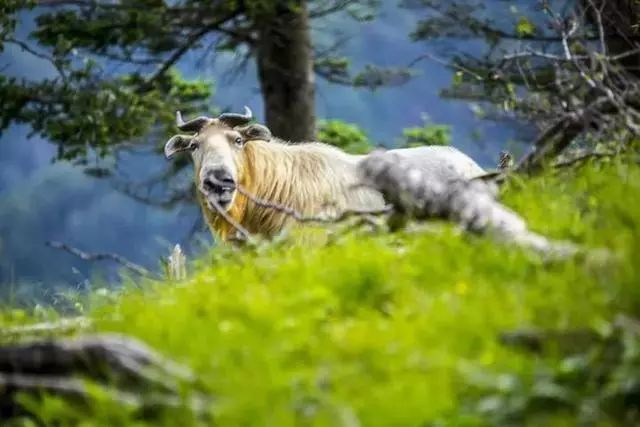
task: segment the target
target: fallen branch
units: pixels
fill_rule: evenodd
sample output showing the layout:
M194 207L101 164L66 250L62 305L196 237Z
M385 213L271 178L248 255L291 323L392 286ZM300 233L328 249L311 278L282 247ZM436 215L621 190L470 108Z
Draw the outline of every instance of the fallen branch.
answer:
M0 347L0 413L3 418L28 413L28 409L22 406L16 397L19 392L38 397L43 391L84 404L90 404L92 400L91 388L87 384L86 380L100 388L117 403L133 407L148 415L153 415L155 409L188 408L201 412L206 408L206 399L196 395L191 399L184 399L181 394L181 384L196 385L196 379L191 371L161 356L141 342L123 336L113 335L97 335L74 339L43 340Z
M253 242L252 237L250 232L228 214L226 210L222 208L218 202L212 199L207 201L213 209L230 225L236 230L239 235L241 241L244 240L244 242ZM215 181L215 178L212 179Z
M445 181L436 176L430 176L427 171L412 166L405 160L393 153L379 151L371 154L361 161L358 167L365 183L382 193L386 200L394 206L396 217L421 219L440 218L454 221L470 232L490 234L498 239L536 250L547 255L553 255L563 257L572 255L579 250L574 244L563 242L554 242L527 229L526 223L515 213L496 201L497 189L495 185L479 180L463 181L465 180Z
M88 261L97 261L108 260L113 261L123 266L129 270L141 276L153 276L153 274L143 267L128 260L120 255L111 253L101 253L91 254L61 242L53 241L47 241L46 245L53 248L62 250L80 258L80 259Z

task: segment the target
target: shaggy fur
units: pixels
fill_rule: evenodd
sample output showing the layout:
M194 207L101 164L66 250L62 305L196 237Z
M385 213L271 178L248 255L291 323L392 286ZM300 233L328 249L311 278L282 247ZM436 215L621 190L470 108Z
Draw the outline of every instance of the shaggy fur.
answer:
M238 184L256 197L292 208L306 216L325 214L329 215L349 209L371 209L383 207L384 202L380 194L372 190L361 188L351 188L360 181L356 172L356 166L361 157L347 154L329 145L317 143L289 144L275 140L269 142L253 140L247 142L241 153L235 157L238 174ZM236 193L235 198L228 214L251 233L272 236L295 220L286 214L273 209L258 206L240 193ZM234 227L223 218L208 208L206 202L199 193L200 202L208 224L212 232L224 240L232 236L235 231Z
M382 208L384 204L383 196L375 190L356 186L361 182L357 166L365 156L351 155L329 145L317 142L289 144L272 137L266 128L239 127L233 128L214 121L191 137L174 136L165 147L165 154L189 150L193 141L198 149L191 150L194 161L197 194L205 219L213 234L225 241L236 234L237 229L211 207L209 190L203 189L204 181L203 175L222 168L228 171L239 186L259 199L291 208L305 216L332 215L351 209L373 209ZM422 169L430 176L446 181L450 179L467 179L485 173L473 160L455 148L432 146L387 151L391 155L398 155L414 167ZM234 192L225 213L252 234L272 236L295 221L290 215L273 208L259 206L238 191ZM237 139L246 140L242 146L234 144Z

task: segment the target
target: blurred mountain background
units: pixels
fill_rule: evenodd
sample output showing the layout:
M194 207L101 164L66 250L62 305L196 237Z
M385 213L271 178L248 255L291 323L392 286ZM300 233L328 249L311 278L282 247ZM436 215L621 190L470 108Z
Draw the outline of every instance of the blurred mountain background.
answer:
M90 252L114 252L149 268L157 268L159 257L166 255L174 244L180 243L190 255L212 241L201 220L196 205L154 206L124 194L119 183L123 176L141 183L166 166L164 158L153 150L125 150L119 154L119 176L100 176L99 169L93 175L67 161L55 161L57 147L49 141L31 133L30 126L13 124L0 133L0 292L3 298L22 299L36 292L44 298L54 298L58 289L79 289L115 279L117 266L107 263L91 263L44 245L48 241L61 241ZM486 167L495 167L500 149L520 150L517 140L526 139L526 127L514 121L481 119L474 112L474 104L440 97L441 91L451 85L455 72L436 61L423 59L410 67L413 77L401 85L370 90L331 83L318 78L316 89L316 110L318 119L336 119L355 124L365 130L372 143L391 147L397 144L403 129L430 123L451 126L452 144ZM476 50L484 41L441 38L427 42L411 40L410 35L421 17L415 10L397 7L396 2L384 2L375 19L364 24L342 17L332 17L313 27L314 41L339 31L344 42L340 49L357 70L368 63L383 67L405 67L426 53L437 56L453 50ZM258 121L264 121L262 103L253 60L242 73L233 70L234 54L220 53L203 61L201 52L193 51L184 56L176 66L186 79L211 79L214 83L212 106L238 111L245 105L251 107ZM52 65L15 45L8 44L0 55L2 75L38 81L53 76L55 71ZM25 39L32 30L39 10L20 12L16 36ZM160 139L155 142L155 149L166 141ZM190 174L181 177L188 183Z

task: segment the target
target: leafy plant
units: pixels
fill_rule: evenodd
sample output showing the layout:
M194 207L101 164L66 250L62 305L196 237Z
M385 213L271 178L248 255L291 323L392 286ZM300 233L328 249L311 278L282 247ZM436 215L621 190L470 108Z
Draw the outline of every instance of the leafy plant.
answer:
M347 123L340 120L324 120L319 122L318 137L319 141L335 146L348 152L354 154L363 154L369 152L372 148L365 132L356 125Z
M243 250L222 244L191 264L187 280L132 283L117 294L88 298L82 308L97 333L121 333L137 338L194 371L203 390L184 389L186 395L199 390L214 397L213 417L219 425L327 426L452 425L637 425L638 344L637 321L621 324L617 319L638 319L640 294L637 282L640 275L640 206L629 201L640 197L640 168L635 158L627 161L616 158L595 163L588 161L576 170L555 170L537 178L510 180L503 188L503 202L525 217L533 230L560 239L570 239L587 248L606 248L614 257L594 251L585 256L554 262L523 250L498 244L487 238L463 235L449 225L437 223L397 233L372 233L367 229L352 230L313 228L309 231L332 234L331 244L301 244L291 237ZM81 409L62 398L47 398L29 405L46 424L146 425L113 402L98 401ZM542 347L524 351L505 342L505 333L519 330L559 331L555 338L542 337ZM160 414L154 425L203 425L186 405L180 415ZM0 327L37 321L37 313L0 311ZM568 340L564 333L588 330L587 341Z
M415 147L429 145L449 145L451 142L451 130L448 125L430 124L426 124L421 127L416 127L404 129L402 133L401 146L406 147Z

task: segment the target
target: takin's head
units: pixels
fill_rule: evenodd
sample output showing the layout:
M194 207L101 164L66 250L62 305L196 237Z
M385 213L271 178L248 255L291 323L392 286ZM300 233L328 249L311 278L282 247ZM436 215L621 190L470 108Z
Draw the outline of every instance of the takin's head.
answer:
M268 128L258 124L249 124L252 118L251 110L245 106L245 114L224 113L215 119L202 116L185 123L179 111L177 115L177 125L180 131L194 133L190 135L175 135L165 144L164 151L167 160L180 152L190 152L194 165L194 176L197 189L202 200L206 202L208 209L214 212L220 209L228 211L233 204L237 191L237 186L241 183L244 170L244 149L247 142L255 140L269 141L272 137Z

